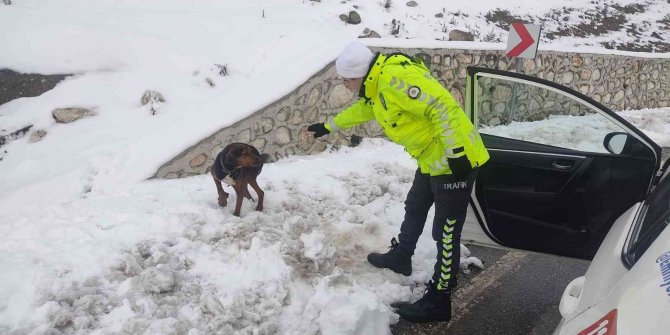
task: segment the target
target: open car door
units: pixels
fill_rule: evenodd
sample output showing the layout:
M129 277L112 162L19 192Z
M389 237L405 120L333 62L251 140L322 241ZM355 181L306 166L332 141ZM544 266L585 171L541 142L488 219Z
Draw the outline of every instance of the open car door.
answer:
M644 134L615 113L585 95L549 81L515 73L469 66L467 80L466 111L478 128L491 157L490 161L481 167L474 191L471 204L486 241L508 247L586 259L591 259L615 220L633 204L643 200L655 182L660 165L661 148ZM467 236L464 229L464 239L478 240Z

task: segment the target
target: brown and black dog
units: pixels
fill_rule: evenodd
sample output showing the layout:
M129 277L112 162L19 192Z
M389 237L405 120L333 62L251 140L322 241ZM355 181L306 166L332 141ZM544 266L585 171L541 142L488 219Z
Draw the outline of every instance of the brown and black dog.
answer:
M211 172L213 178L217 189L218 197L218 204L223 207L227 205L227 201L229 194L224 191L222 185L222 181L232 186L236 193L236 205L233 215L239 216L243 198L247 198L253 201L248 189L248 184L254 189L258 196L257 211L263 211L264 193L258 185L256 179L262 170L263 165L269 157L266 153L261 155L255 147L244 143L233 143L228 145L218 154L212 167Z

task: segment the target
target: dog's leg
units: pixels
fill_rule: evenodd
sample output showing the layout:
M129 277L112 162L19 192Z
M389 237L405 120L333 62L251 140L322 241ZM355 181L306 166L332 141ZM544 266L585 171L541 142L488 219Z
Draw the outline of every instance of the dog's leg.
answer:
M246 188L246 183L243 184L242 180L238 180L234 186L233 187L236 193L236 204L235 209L233 215L236 216L240 217L240 212L243 199L244 199L243 194L245 186Z
M218 180L214 174L214 172L212 172L212 176L216 186L217 190L218 198L218 202L219 206L224 207L227 205L228 194L224 191L220 180Z
M248 187L248 183L245 181L244 185L245 185L244 189L244 193L245 193L244 197L247 198L253 202L255 201L252 197L249 191Z
M264 190L263 192L257 183L256 178L254 178L249 181L249 183L253 189L254 189L257 194L258 198L258 203L256 207L257 212L258 211L262 211L263 210Z
M241 173L238 181L242 187L242 192L243 190L242 196L252 201L254 201L254 199L252 198L248 188L248 179L249 181L251 171L247 168L243 168L242 170L241 168Z

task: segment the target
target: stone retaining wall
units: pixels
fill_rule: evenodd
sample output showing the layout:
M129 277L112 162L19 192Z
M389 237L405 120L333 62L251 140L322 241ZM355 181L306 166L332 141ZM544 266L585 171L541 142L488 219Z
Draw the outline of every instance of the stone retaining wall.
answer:
M335 72L333 63L291 93L234 125L223 129L196 144L159 168L155 176L162 178L179 178L208 172L217 153L227 144L233 142L251 143L274 160L290 155L304 155L323 151L329 143L335 145L348 145L353 134L365 137L382 136L381 127L372 122L314 140L306 128L310 123L325 121L328 116L336 113L356 100L355 95L347 90ZM613 110L652 108L670 106L670 59L655 59L607 55L552 52L541 52L535 60L524 60L523 73L559 83L585 94ZM402 52L422 58L433 74L462 105L465 92L466 66L478 66L513 71L516 67L516 61L506 57L502 51L480 51L445 49L409 49ZM384 53L394 52L396 49L374 48ZM494 125L502 120L491 120L490 125ZM531 114L525 119L534 119ZM480 110L485 110L487 106L481 106Z

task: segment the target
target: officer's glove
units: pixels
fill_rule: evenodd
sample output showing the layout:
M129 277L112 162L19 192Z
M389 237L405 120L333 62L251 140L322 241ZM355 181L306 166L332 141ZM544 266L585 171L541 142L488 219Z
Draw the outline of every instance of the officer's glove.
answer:
M472 170L471 164L466 155L456 158L448 158L447 160L450 168L454 177L459 180L464 180Z
M314 139L325 135L330 133L330 132L327 128L326 130L324 123L317 123L310 125L307 129L308 131L313 132Z

